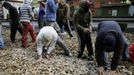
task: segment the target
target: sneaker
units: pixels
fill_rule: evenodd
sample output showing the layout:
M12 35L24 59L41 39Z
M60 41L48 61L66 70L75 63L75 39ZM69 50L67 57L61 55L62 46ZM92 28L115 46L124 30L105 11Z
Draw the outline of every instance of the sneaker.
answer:
M65 53L65 57L66 56L72 57L72 54L70 53Z
M71 37L70 36L70 40L73 40L75 38Z
M66 32L64 32L60 34L65 35L66 35Z

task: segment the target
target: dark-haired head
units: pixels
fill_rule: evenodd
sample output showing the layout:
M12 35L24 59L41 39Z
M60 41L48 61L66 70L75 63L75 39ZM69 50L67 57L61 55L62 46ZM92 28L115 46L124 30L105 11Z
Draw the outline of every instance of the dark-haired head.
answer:
M5 2L1 5L7 9L11 9L9 8L13 6L9 3L5 1Z
M105 35L103 39L105 39L103 41L103 45L104 49L106 52L110 52L113 51L114 47L115 49L116 40L115 36L111 33L107 33L109 34Z
M39 4L43 7L45 7L45 3L42 1L40 1Z

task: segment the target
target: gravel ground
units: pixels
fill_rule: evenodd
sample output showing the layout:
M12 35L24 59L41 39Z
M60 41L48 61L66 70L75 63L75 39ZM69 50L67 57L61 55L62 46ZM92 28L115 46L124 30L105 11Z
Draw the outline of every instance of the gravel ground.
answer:
M62 54L63 52L63 50L57 46L56 47L51 54L49 59L44 59L41 63L37 62L37 58L36 45L31 43L31 39L28 35L28 43L29 47L25 49L23 48L21 48L21 38L20 34L17 33L16 39L17 39L16 43L14 44L10 42L9 37L9 29L4 29L4 35L3 35L5 43L5 48L2 50L0 50L0 75L97 75L96 68L96 63L94 59L94 61L90 61L87 59L79 59L75 56L77 56L77 39L75 33L74 35L75 37L71 41L67 34L65 35L64 36L67 44L70 48L73 55L72 57L66 57ZM134 64L133 64L126 62L121 62L117 70L117 75L134 75ZM130 42L134 41L134 34L127 33L125 34L130 41ZM94 44L96 34L94 31L92 34L92 40ZM85 56L87 53L87 51L85 51Z

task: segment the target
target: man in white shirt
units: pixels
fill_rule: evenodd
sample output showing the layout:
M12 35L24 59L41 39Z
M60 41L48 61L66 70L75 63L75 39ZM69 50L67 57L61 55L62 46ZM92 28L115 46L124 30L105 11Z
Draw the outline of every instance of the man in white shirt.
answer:
M59 36L58 35L54 28L50 26L46 26L42 28L37 36L36 40L37 46L37 50L39 58L38 61L41 61L42 59L42 55L44 49L45 51L45 57L48 58L48 56L50 53L55 47L55 45L57 41Z

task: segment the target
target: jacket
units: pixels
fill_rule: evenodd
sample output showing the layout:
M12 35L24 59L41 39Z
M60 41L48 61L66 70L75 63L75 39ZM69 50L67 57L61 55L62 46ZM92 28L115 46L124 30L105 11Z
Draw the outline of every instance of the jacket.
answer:
M83 32L84 30L84 28L89 28L91 26L92 18L92 14L90 8L88 12L83 12L85 11L84 8L86 3L84 2L86 1L81 1L79 8L75 10L77 11L74 12L73 21L75 26L78 31Z
M33 12L32 14L32 8L29 2L25 2L26 1L28 0L25 0L22 6L20 8L20 22L30 22Z
M10 20L12 22L19 22L19 15L17 9L18 8L16 8L9 3L8 2L4 2L2 6L6 7L9 12Z
M41 52L40 52L41 50L42 52L43 46L45 50L49 50L48 51L53 49L54 48L58 38L58 34L57 33L54 29L54 28L50 26L46 26L42 28L36 38L37 48L38 53L40 56Z
M62 21L67 22L65 21L69 20L70 16L70 9L69 4L65 3L63 4L59 4L59 6L57 12L57 21L61 21L64 22Z
M45 12L45 16L44 17L46 21L56 21L56 14L58 6L57 2L56 4L54 0L48 0L46 1Z

